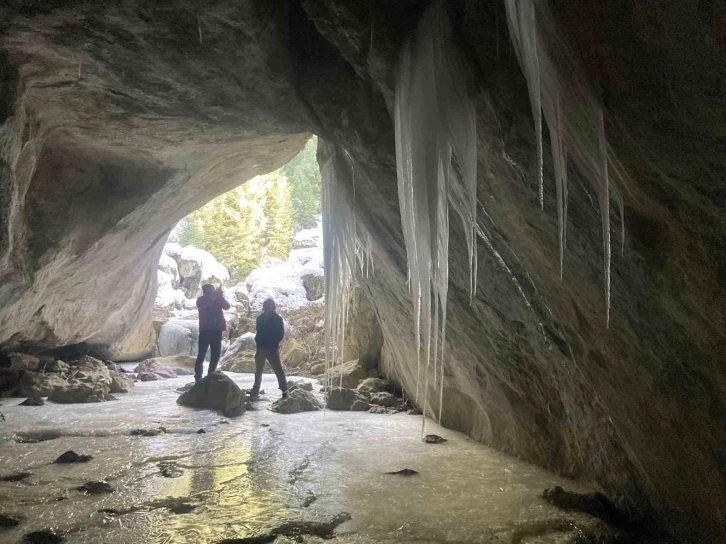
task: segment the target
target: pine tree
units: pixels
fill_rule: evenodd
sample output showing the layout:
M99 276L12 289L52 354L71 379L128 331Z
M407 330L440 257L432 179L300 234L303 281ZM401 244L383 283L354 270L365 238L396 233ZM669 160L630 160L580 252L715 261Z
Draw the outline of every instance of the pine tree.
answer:
M284 259L287 258L292 242L293 231L292 226L293 222L290 189L286 178L280 170L269 175L265 194L264 213L266 223L262 240L265 255Z
M282 169L291 188L291 200L293 221L296 231L306 228L315 227L317 217L321 211L320 204L322 187L319 167L316 159L317 137L313 136L307 143L304 149Z

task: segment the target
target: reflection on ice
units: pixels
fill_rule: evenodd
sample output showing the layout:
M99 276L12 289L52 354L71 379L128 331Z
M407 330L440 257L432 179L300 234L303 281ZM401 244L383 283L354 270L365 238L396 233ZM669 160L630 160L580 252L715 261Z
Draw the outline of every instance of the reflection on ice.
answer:
M424 444L420 438L420 416L337 412L332 411L282 415L267 411L265 402L233 421L214 412L178 407L176 389L188 381L188 377L140 384L117 401L97 404L18 406L20 399L9 400L2 409L7 421L0 424L0 477L26 471L33 474L19 481L0 481L0 512L24 518L19 528L0 529L0 541L16 542L30 531L52 528L65 534L68 543L209 543L263 533L288 521L328 520L344 511L352 518L338 527L340 542L558 542L573 534L573 524L591 527L598 523L578 515L562 513L539 498L543 489L558 484L579 490L574 484L482 446L457 433L435 427L430 431L450 439L444 444ZM117 490L110 494L87 496L73 489L89 481L107 481ZM51 462L69 449L94 456L90 462L60 466ZM383 474L407 467L420 473L408 478ZM229 374L242 388L251 386L252 375ZM131 436L132 429L164 429L157 436ZM264 375L263 389L276 391L273 375ZM39 442L17 441L18 436L42 436L50 438ZM178 470L171 478L162 468L171 464Z

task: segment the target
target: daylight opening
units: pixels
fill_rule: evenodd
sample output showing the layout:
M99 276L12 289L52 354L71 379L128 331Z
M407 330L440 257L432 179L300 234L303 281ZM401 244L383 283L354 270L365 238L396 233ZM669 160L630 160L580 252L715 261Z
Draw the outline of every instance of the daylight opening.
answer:
M224 320L218 369L232 372L255 373L256 321L267 298L275 301L277 313L283 317L285 336L279 351L287 373L318 374L324 367L324 282L321 207L321 177L316 157L317 137L312 137L301 152L285 166L271 173L255 177L237 188L219 196L181 220L172 231L162 253L157 270L158 287L154 307L154 327L156 334L156 356L186 358L187 367L193 368L193 358L197 358L200 332L200 310L196 303L204 285L213 285L229 305L223 312ZM207 362L212 356L212 348L205 353ZM264 372L273 371L267 364ZM205 362L204 374L209 370Z

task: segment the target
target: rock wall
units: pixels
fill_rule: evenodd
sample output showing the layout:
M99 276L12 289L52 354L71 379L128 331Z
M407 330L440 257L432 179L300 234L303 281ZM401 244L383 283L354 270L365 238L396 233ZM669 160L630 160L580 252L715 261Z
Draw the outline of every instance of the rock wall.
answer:
M633 515L649 516L683 542L712 542L726 539L723 510L726 499L726 388L721 355L726 347L724 300L726 222L724 193L726 13L721 3L554 1L549 4L607 111L607 135L633 179L626 192L626 233L621 252L614 252L611 324L606 329L598 210L573 171L564 277L560 282L551 164L546 163L545 210L538 209L532 122L525 83L509 43L503 5L497 2L451 2L449 6L458 44L468 60L477 107L480 203L479 292L470 305L467 257L459 224L452 220L449 317L443 422L505 451L568 475L595 482ZM0 343L25 342L37 346L86 340L119 352L142 348L153 292L149 285L167 232L184 214L247 178L285 162L305 141L298 133L314 131L323 139L320 154L347 153L355 163L355 212L375 241L375 273L364 282L385 338L381 366L413 396L417 371L396 181L392 122L393 71L401 45L426 3L414 0L369 3L334 0L224 2L198 8L178 0L155 7L131 1L98 14L91 3L76 1L70 11L33 12L23 1L12 5L0 48L0 155ZM433 387L428 396L431 411L439 412Z

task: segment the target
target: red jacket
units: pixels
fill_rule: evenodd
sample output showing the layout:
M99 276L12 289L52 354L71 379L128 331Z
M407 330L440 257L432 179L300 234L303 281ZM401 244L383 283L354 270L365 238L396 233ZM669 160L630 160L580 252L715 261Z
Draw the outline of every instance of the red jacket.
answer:
M230 308L230 304L220 295L216 294L210 297L204 296L198 298L196 303L199 313L199 330L219 330L224 331L226 328L226 322L222 311Z

